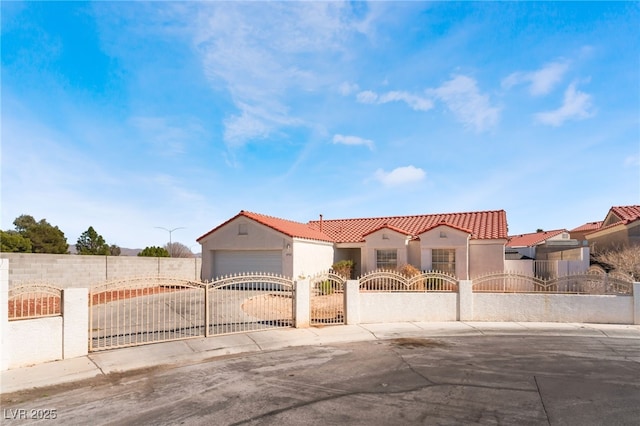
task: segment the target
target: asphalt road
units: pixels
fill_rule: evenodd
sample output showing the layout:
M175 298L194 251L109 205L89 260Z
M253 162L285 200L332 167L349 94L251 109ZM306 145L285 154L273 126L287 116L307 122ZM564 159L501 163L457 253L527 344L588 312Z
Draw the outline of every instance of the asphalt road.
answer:
M81 382L35 390L2 395L2 424L52 424L221 425L242 424L257 425L344 424L363 425L462 424L575 425L638 425L640 421L640 347L638 339L598 337L534 336L472 336L437 338L408 338L295 348L208 360L200 363L112 374ZM48 414L55 413L55 419L33 419Z

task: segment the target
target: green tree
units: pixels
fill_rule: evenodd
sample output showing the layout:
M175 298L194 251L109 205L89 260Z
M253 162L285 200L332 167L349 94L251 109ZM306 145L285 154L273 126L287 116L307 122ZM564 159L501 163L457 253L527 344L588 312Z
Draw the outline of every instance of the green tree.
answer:
M138 256L145 257L169 257L169 253L165 248L161 247L152 246L145 247L142 251L138 253Z
M37 224L36 220L30 215L25 215L23 214L15 219L13 223L18 233L23 234L32 226Z
M41 219L38 223L31 215L22 215L17 218L13 222L16 228L16 232L24 238L29 240L31 244L31 252L36 253L43 253L64 254L68 253L68 246L65 235L57 226L53 226L46 221L46 219Z
M120 256L121 252L121 248L119 246L115 245L111 245L109 248L110 254L112 256Z
M98 234L92 226L90 226L87 231L83 232L76 242L76 249L79 255L110 255L110 248L102 236Z
M32 245L30 240L26 238L16 231L0 231L0 252L24 252L28 253L32 252Z

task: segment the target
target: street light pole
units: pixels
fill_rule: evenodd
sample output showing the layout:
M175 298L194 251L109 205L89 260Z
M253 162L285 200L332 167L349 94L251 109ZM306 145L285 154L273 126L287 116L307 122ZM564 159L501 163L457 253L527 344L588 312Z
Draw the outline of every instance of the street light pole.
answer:
M171 258L172 256L172 232L179 229L187 229L184 227L179 227L171 229L169 229L162 227L155 227L155 228L164 230L168 232L169 234L169 253Z

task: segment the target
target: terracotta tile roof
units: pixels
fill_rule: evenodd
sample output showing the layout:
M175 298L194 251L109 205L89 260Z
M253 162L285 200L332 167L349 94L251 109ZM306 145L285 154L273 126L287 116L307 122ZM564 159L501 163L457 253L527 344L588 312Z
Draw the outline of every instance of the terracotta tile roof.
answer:
M364 236L386 225L402 231L408 235L415 236L439 224L446 224L452 227L469 231L472 239L507 239L507 229L506 212L502 210L492 211L420 215L370 218L325 220L319 221L310 221L308 225L329 236L337 243L362 242Z
M640 205L633 205L631 206L620 206L611 208L609 213L617 216L620 220L626 224L640 219Z
M569 232L578 232L593 231L598 229L602 226L603 222L604 221L598 221L594 222L589 222L573 229Z
M446 226L459 230L463 232L471 234L473 232L469 229L460 227L443 221L444 222L437 223L432 225L418 233L421 234L428 231L443 225Z
M640 220L640 205L634 205L630 206L615 206L610 209L601 226L587 233L587 235L594 234L597 232L617 226L622 225L627 225L630 223Z
M223 226L241 216L249 218L291 237L340 243L345 242L364 242L364 236L383 228L388 228L406 235L415 236L432 228L442 224L471 233L471 239L507 239L507 229L506 212L503 210L474 212L422 215L371 218L312 221L306 224L246 211L242 211L237 215L198 238L196 241L200 241Z
M565 232L569 232L565 229L560 229L558 230L546 231L510 236L508 241L506 245L508 247L529 247L534 246L540 244L544 242L548 239L556 236Z
M332 242L331 238L306 224L256 213L244 211L240 211L240 213L222 224L213 229L197 239L198 242L223 226L241 216L246 217L289 236L299 238Z
M363 233L363 237L371 234L382 229L387 229L406 235L411 235L411 234L404 230L388 224L383 224L385 225L380 226L377 228L371 230L364 234Z

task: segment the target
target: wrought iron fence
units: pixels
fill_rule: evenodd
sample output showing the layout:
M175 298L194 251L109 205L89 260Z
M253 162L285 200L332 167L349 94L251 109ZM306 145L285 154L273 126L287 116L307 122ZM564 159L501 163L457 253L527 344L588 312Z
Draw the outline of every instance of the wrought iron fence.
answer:
M632 280L624 275L612 274L597 271L584 274L577 274L545 279L512 272L504 272L490 274L473 279L473 292L521 293L543 293L566 294L613 295L631 295L633 290Z
M222 278L207 283L168 277L133 277L105 283L92 288L89 296L90 312L90 338L89 349L93 351L189 338L260 330L278 327L291 327L293 323L293 281L288 278L267 274L241 274Z
M207 312L206 317L208 321L207 335L218 335L293 326L293 281L289 278L272 274L249 273L219 278L209 284L207 291Z
M458 281L456 277L440 271L428 271L418 274L412 276L408 276L396 271L390 270L376 270L363 275L360 279L359 285L361 292L367 291L374 292L458 292Z
M333 271L329 271L318 274L310 279L310 324L315 325L340 324L344 324L345 319L345 300L344 289L347 279Z
M9 290L8 299L8 318L10 321L15 320L29 319L56 316L61 316L62 289L58 287L43 283L32 282L34 283L23 283Z
M89 296L90 312L90 351L174 340L191 337L204 336L204 287L202 283L170 277L137 277L111 281L92 288Z

